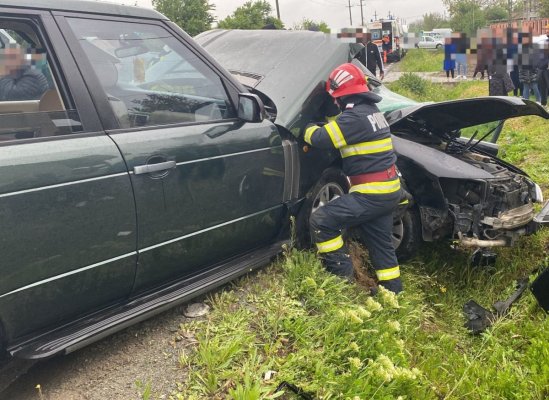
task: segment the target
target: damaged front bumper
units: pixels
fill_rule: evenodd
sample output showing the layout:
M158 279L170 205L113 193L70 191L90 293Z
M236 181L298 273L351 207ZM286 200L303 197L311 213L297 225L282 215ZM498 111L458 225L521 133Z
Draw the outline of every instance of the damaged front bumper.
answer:
M485 217L481 222L486 225L491 227L493 229L497 229L512 230L523 226L529 223L534 218L534 209L532 204L528 203L516 208L500 213L498 217Z
M496 217L484 217L479 221L484 237L473 236L473 237L457 232L458 239L461 245L467 247L483 248L511 246L516 240L522 236L531 234L537 231L539 223L534 219L540 217L545 210L546 223L549 223L549 205L546 203L541 213L534 217L534 208L532 203L528 203L523 205L501 213Z
M534 218L534 221L538 223L539 224L549 224L549 200L547 201L546 201L541 210Z

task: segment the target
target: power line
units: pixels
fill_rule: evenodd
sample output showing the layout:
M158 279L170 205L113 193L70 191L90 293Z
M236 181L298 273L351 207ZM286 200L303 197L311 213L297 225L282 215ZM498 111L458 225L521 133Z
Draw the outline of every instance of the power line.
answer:
M342 4L338 5L336 5L332 3L330 4L324 3L318 0L306 0L308 1L315 4L324 6L329 7L339 8L345 5Z

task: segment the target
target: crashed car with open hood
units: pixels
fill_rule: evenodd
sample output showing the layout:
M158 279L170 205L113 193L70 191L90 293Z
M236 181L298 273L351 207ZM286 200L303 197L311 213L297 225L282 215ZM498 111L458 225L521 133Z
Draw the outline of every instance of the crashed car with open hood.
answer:
M539 222L545 222L546 206L534 221L534 203L543 201L542 190L523 171L497 157L498 146L484 141L505 119L529 115L534 115L547 119L549 114L536 103L512 97L489 97L434 103L418 103L390 91L370 74L355 57L360 51L361 45L344 43L332 36L320 33L297 31L268 31L214 30L199 34L195 39L250 90L260 96L265 104L268 116L287 137L296 160L293 171L299 188L314 187L307 193L300 193L305 199L298 213L298 226L303 233L309 215L316 208L345 192L349 185L342 177L338 152L304 148L300 139L308 122L323 120L322 107L329 100L324 90L326 78L332 69L345 62L354 62L369 76L370 88L383 98L378 105L391 126L394 147L398 156L397 166L410 201L395 217L393 240L401 260L412 256L422 242L446 238L457 240L461 245L480 249L512 245L519 237L536 231ZM464 137L467 130L471 137ZM318 180L311 187L311 180Z

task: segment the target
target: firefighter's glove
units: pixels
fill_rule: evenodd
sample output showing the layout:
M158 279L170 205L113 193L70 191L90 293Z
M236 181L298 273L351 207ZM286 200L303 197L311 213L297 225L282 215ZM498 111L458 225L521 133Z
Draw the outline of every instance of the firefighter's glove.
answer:
M311 145L312 140L311 138L315 131L320 128L320 126L325 124L325 122L321 122L319 123L309 123L305 128L301 136L300 137L303 151L308 152Z
M341 113L341 110L339 105L335 103L334 99L330 97L327 97L322 106L320 110L322 116L327 119L332 119L334 118Z

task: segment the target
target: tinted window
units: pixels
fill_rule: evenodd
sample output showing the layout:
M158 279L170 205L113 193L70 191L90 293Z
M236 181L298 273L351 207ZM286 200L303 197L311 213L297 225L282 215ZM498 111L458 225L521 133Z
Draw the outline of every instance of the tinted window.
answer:
M123 128L180 123L192 123L233 118L235 114L221 80L217 75L181 42L164 28L154 25L98 20L68 18L68 20L105 91L119 124Z
M77 111L66 107L66 102L62 99L50 66L51 55L46 50L34 25L19 19L8 19L2 18L0 22L0 142L20 139L24 139L74 133L82 130Z

